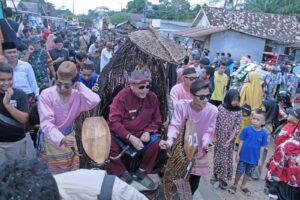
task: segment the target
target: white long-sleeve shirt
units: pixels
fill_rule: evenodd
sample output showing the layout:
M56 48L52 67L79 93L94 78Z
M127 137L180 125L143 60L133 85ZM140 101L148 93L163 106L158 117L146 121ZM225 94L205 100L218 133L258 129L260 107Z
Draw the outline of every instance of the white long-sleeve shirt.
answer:
M106 172L107 171L101 170L95 170L81 169L79 170L73 171L60 174L54 175L56 181L59 189L59 192L63 200L97 200L97 196L100 192ZM133 187L120 179L116 177L112 190L112 195L111 200L121 200L125 199L132 200L147 200L147 198Z
M101 53L101 59L100 68L100 72L102 71L104 67L108 64L112 56L112 51L108 51L107 48L104 48Z
M31 65L27 62L26 62L19 60L18 61L17 66L13 68L13 87L19 89L23 91L27 94L34 93L36 97L39 96L39 87L38 87L35 75Z

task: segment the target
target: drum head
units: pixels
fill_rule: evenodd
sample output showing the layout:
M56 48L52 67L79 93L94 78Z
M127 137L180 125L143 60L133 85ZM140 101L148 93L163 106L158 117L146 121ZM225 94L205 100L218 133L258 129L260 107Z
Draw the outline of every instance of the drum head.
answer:
M107 124L103 117L89 117L84 120L82 128L82 141L83 147L88 156L94 161L98 164L104 164L105 160L108 158L110 150L111 144L111 137L108 125Z
M187 158L188 158L189 161L193 161L192 160L197 151L199 143L198 138L198 134L197 136L195 125L191 120L190 118L188 119L187 120L185 126L184 150Z

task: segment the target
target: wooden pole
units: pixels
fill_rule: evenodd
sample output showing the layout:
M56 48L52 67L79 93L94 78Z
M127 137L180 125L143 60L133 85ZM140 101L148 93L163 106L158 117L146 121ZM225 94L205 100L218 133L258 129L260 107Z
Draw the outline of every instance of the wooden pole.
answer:
M3 55L2 43L4 42L4 38L3 37L1 27L0 29L0 55Z

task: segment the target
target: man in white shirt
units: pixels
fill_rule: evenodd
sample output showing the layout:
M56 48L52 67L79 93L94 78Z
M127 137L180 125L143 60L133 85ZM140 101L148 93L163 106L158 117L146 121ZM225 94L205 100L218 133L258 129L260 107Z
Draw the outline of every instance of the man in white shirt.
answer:
M0 166L0 181L3 187L0 187L0 194L5 199L18 199L28 197L25 199L38 200L42 199L55 200L59 199L66 200L97 200L99 196L111 194L105 199L120 200L124 199L141 200L148 200L145 196L139 192L134 188L116 177L111 187L105 189L105 185L109 184L110 180L105 178L106 172L102 170L93 170L83 169L55 175L54 178L46 165L37 159L18 159L16 160L9 161Z
M108 184L108 182L104 182L106 174L106 171L102 170L79 169L79 170L64 173L60 174L54 175L54 177L58 186L60 195L65 199L80 200L84 199L85 200L93 200L97 199L97 196L101 194L102 195L111 192L111 199L114 200L123 199L146 200L147 198L133 187L129 185L125 182L115 176L109 176L115 178L114 182L110 188L105 188L105 184Z
M100 73L102 71L104 67L108 64L113 54L113 47L112 43L108 42L106 43L106 47L102 50L101 55L100 69Z
M8 42L2 44L4 55L7 61L8 65L12 68L13 68L13 81L14 79L13 86L14 88L19 89L26 93L29 96L34 94L34 97L38 97L39 93L39 89L37 83L34 72L31 65L27 62L26 62L19 60L18 61L19 53L14 42Z
M89 47L88 52L88 54L91 55L94 53L95 53L95 50L96 52L99 48L99 46L101 42L100 38L99 38Z

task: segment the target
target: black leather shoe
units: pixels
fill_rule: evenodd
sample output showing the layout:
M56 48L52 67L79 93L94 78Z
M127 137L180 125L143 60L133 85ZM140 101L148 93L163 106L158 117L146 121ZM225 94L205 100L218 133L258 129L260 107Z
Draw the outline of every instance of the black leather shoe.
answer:
M145 187L149 189L150 190L154 190L155 188L155 184L151 178L146 174L147 173L138 169L133 175L133 178Z
M120 179L124 181L129 184L133 181L133 177L131 175L128 171L125 171L120 177Z

